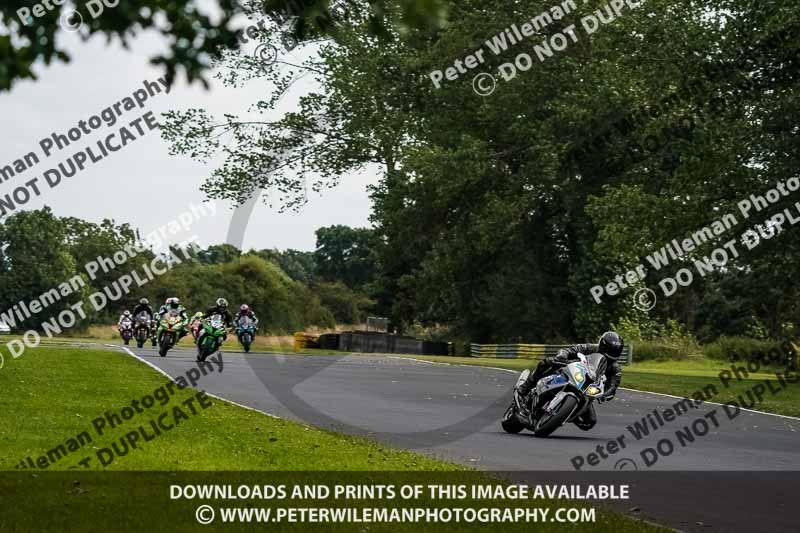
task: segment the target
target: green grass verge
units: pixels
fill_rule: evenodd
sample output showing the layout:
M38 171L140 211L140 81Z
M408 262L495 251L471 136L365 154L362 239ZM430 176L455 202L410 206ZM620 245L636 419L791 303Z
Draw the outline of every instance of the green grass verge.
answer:
M0 458L0 469L11 469L29 455L33 460L83 431L88 431L93 441L59 460L49 468L63 470L74 466L86 456L92 456L91 465L99 466L95 456L98 448L108 448L129 432L177 406L188 414L189 420L180 420L178 426L112 462L107 469L135 470L454 470L457 466L419 455L391 449L369 440L339 435L253 412L213 398L213 406L206 409L196 407L197 416L181 403L197 392L190 389L180 391L163 407L158 404L100 437L92 426L92 421L109 409L117 412L166 383L167 378L135 360L118 352L69 348L31 348L17 359L11 359L3 347L6 364L0 372L0 390L4 391L0 413L0 447L4 452Z
M719 378L719 373L724 370L729 370L732 363L728 363L702 358L691 358L686 360L676 361L648 361L623 367L622 387L691 398L698 391L706 390L706 400L724 404L732 400L745 407L752 402L746 394L765 380L771 381L778 393L772 395L768 390L763 396L762 401L756 403L751 409L772 413L800 417L800 383L780 385L774 373L780 369L763 370L739 381L734 376L726 388ZM515 359L503 359L437 356L397 356L437 362L501 368L521 371L536 365L536 361ZM706 388L710 385L715 386L716 392ZM747 366L738 362L737 366Z

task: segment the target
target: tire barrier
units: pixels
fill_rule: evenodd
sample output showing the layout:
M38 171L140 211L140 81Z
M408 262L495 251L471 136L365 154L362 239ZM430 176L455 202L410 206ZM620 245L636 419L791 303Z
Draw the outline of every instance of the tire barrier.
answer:
M309 335L302 332L296 332L294 335L294 350L300 350L308 348L319 348L318 336Z
M560 349L569 347L574 345L517 344L478 344L472 343L470 346L470 357L476 357L506 359L523 359L540 360L546 357L551 357L556 355ZM619 364L631 364L633 353L632 346L628 344L624 348L623 353L619 360Z

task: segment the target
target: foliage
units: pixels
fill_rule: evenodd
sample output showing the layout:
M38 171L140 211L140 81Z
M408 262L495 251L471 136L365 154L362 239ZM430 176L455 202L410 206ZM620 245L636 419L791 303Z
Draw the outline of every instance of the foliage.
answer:
M322 280L329 281L341 280L347 286L356 289L363 289L373 282L378 272L377 238L374 231L363 228L353 228L341 225L320 228L316 231L317 245L314 254L314 260L317 274Z
M757 361L762 364L768 364L784 368L797 368L797 352L790 342L785 340L781 341L760 340L747 337L734 337L722 336L714 342L703 347L703 352L707 357L718 360L733 361Z
M156 309L168 297L178 296L186 308L194 312L208 309L218 297L225 297L235 308L244 303L250 304L259 317L262 332L275 334L292 333L307 326L330 327L335 325L334 315L307 284L292 279L275 263L253 254L241 256L239 250L229 245L215 245L203 250L191 246L185 249L170 248L171 252L157 257L152 250L137 248L137 234L128 224L118 225L107 219L99 225L75 218L59 218L46 209L20 212L5 218L0 229L0 301L4 301L3 313L19 300L27 303L79 275L84 287L58 300L13 329L36 328L71 305L82 301L86 319L77 324L78 331L92 323L115 323L124 309L131 310L141 297L147 297ZM340 306L336 312L342 311L345 302L352 306L349 310L351 316L362 314L371 301L345 288L329 298ZM95 311L88 298L91 293L102 293L108 290L108 306L99 312ZM120 287L120 278L133 275L146 282L140 287L133 283L127 293ZM154 267L164 274L149 280L144 266ZM87 267L90 262L107 266ZM112 262L115 254L124 261Z
M80 274L78 267L67 243L68 224L54 216L51 210L46 207L39 210L23 211L5 218L0 226L0 288L0 299L5 305L4 311L23 299L27 302L48 292ZM78 290L70 294L72 288L47 301L58 300L58 304L42 305L43 309L40 313L16 324L19 329L33 327L56 316L64 308L81 300L87 291Z
M331 311L337 324L364 324L367 317L375 302L362 294L349 288L341 281L333 283L319 283L314 285L312 290L325 308Z
M203 5L193 0L177 0L166 3L155 0L140 0L134 5L122 3L112 8L106 7L100 17L93 17L86 4L63 6L54 1L41 17L30 16L30 23L23 23L17 12L22 6L12 3L0 6L0 17L7 30L0 40L0 90L9 90L19 80L38 78L32 67L40 60L49 65L54 59L68 63L71 59L64 46L58 44L58 37L66 32L65 26L72 26L79 21L70 11L77 11L80 16L79 36L86 41L96 34L102 34L110 41L116 38L127 48L135 37L146 31L154 31L167 41L168 53L153 57L150 62L164 67L170 84L179 69L183 69L189 81L199 80L208 89L204 74L214 65L212 60L223 51L237 50L239 45L237 33L231 26L232 18L243 13L251 17L270 17L276 34L281 26L276 22L292 15L298 18L289 30L296 39L303 40L338 36L335 17L330 16L331 0L308 0L288 2L284 0L253 0L243 3L232 0L219 0ZM413 29L433 31L445 25L448 3L444 0L375 0L370 2L365 15L370 31L376 35L386 35L392 22L387 17L388 9L398 3L400 16L394 21L398 30L407 32ZM343 7L349 16L356 11L364 11L356 2L348 0Z
M317 267L314 252L309 252L289 249L282 251L276 250L267 250L251 251L250 253L258 256L275 263L293 280L308 284L314 282L317 278Z
M798 322L800 231L787 228L780 237L741 254L668 297L645 313L634 308L633 293L644 286L659 292L659 282L682 268L695 269L694 262L773 213L793 205L789 197L746 221L739 215L736 228L657 270L645 258L673 239L682 239L728 213L738 213L737 202L795 175L798 161L797 132L800 26L797 2L779 0L757 3L740 0L650 1L624 15L508 82L500 81L491 97L476 97L469 74L436 89L427 75L478 49L487 38L552 6L547 2L469 0L450 5L449 24L435 32L390 30L379 36L370 30L369 16L356 12L302 64L265 67L226 57L224 80L235 87L254 79L274 87L272 95L253 103L251 116L212 118L203 109L172 112L165 131L175 151L208 159L221 149L226 161L208 178L204 189L213 197L244 201L261 188L287 208L304 203L308 190L319 191L369 163L381 166L380 180L372 191L379 271L370 292L397 328L446 324L456 336L480 342L518 339L554 342L589 337L626 318L644 339L658 339L669 319L686 326L682 334L667 329L667 344L686 354L697 350L694 337L710 342L720 335L742 335L760 323L758 334L773 338ZM593 0L497 57L489 55L481 71L490 72L522 51L536 57L535 45L606 3ZM589 292L642 263L646 268L645 279L598 304ZM302 75L313 80L311 92L301 97L295 111L284 113L276 105ZM402 9L387 8L388 20L400 20Z

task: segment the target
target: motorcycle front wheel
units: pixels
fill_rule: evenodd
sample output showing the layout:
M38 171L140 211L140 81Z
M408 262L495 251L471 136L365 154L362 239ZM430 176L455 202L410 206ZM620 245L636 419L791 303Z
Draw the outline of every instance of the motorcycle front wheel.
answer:
M565 422L567 418L573 411L577 404L577 399L572 396L567 396L562 402L557 411L547 414L541 419L537 421L534 433L537 437L547 437Z

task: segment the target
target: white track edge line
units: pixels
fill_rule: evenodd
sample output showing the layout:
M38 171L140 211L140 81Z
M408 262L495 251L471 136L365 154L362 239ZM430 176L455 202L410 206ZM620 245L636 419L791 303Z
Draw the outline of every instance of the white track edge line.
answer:
M217 395L204 391L207 396L229 403L233 405L277 419L282 419L282 417L245 405L239 403ZM159 367L137 355L128 348L123 345L121 348L129 355L167 377L174 382L175 378ZM119 348L121 346L107 345L105 346L111 346Z
M400 357L393 357L396 359L405 359L420 362L444 365L469 367L476 368L482 368L515 373L519 371L508 369L479 365L470 365L462 363L456 363L434 362L412 358ZM766 412L739 407L741 411L771 416L793 420L800 421L800 417L796 417L792 416ZM628 388L624 387L618 387L623 390L668 397L679 399L687 399L684 397L667 394ZM704 401L703 403L722 406L728 405L710 401Z

